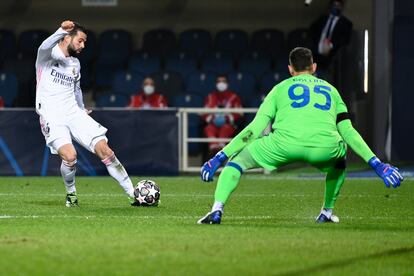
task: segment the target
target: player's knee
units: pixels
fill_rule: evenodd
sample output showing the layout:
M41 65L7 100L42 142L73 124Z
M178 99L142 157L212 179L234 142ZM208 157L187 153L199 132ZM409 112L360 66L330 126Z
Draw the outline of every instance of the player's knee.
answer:
M65 150L67 151L62 151L60 155L62 159L63 160L67 163L69 164L73 164L75 163L77 159L77 155L75 150Z
M105 159L113 155L114 155L114 153L108 145L106 141L104 140L102 140L98 142L95 147L95 151L98 156L101 160Z

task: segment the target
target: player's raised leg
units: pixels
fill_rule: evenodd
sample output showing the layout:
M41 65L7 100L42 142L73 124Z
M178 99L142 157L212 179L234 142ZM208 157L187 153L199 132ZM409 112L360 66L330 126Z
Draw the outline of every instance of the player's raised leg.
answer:
M67 194L66 195L66 207L78 206L78 200L76 192L75 180L76 168L77 156L76 151L73 145L69 143L70 144L65 144L59 147L58 153L62 160L60 169L61 173L65 186Z
M233 191L237 188L241 176L244 170L259 167L259 166L253 159L247 149L244 149L231 160L227 164L224 168L219 177L214 197L215 199L214 203L212 207L211 212L207 213L205 216L198 220L197 224L220 224L223 211L224 207Z
M131 203L135 202L134 201L134 190L132 182L128 174L123 166L117 158L114 153L108 145L106 139L101 139L96 143L95 148L95 152L96 154L106 166L109 174L116 180L117 180L119 184L123 189L130 199Z

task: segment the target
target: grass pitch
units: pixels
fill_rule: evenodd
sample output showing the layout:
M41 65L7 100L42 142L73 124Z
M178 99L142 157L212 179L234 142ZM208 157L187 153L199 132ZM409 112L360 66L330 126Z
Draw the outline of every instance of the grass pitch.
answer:
M0 177L0 274L5 275L173 275L326 275L414 275L414 181L407 178L399 189L385 189L379 179L347 179L337 203L335 212L341 219L339 224L316 225L314 219L320 209L323 198L324 184L322 179L284 179L260 175L245 175L226 208L222 225L196 225L196 220L209 211L213 198L215 184L201 183L197 177L152 178L161 186L161 205L155 208L130 207L120 188L110 177L77 177L77 187L81 208L65 208L64 203L64 187L59 177ZM133 177L134 183L142 178Z

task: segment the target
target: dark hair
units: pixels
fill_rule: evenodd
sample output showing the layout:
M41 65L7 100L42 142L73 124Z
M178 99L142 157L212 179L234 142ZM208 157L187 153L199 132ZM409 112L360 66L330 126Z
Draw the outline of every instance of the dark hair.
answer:
M306 71L310 70L313 63L313 57L312 52L310 49L303 47L296 47L290 52L289 57L289 62L290 64L296 72L299 72Z
M87 34L86 28L79 24L80 23L74 22L74 27L69 33L70 36L74 36L77 35L78 31L80 31L86 34Z

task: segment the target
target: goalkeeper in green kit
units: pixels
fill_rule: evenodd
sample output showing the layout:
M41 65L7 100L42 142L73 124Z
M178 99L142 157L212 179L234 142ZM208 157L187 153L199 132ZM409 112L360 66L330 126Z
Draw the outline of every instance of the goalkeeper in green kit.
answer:
M307 162L327 174L326 179L325 197L323 207L316 221L321 223L328 222L339 222L338 218L331 213L345 178L345 171L346 145L348 145L375 170L377 174L389 188L391 184L396 189L404 179L397 168L381 162L370 149L352 125L345 105L336 89L327 82L312 75L316 69L316 65L313 61L312 52L306 48L299 47L292 50L289 55L289 70L292 77L283 81L275 86L263 101L253 121L240 132L236 137L201 168L201 177L204 182L212 181L215 171L229 159L219 177L215 193L215 201L211 211L199 220L198 224L220 224L224 206L237 186L243 171L260 167L271 170L287 164L299 161ZM268 136L259 137L262 132L272 121L272 130Z

